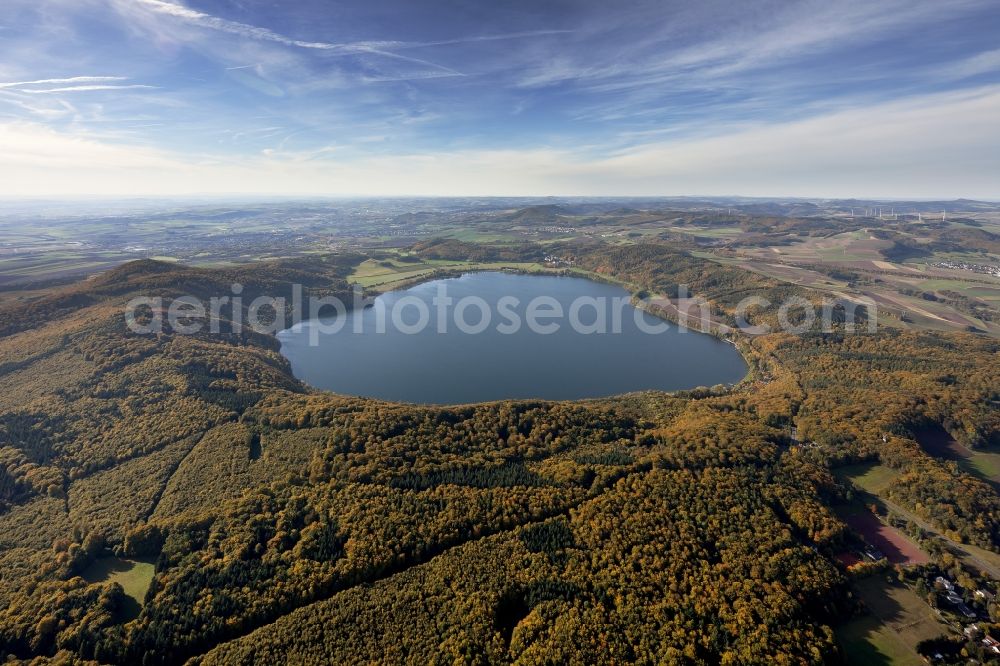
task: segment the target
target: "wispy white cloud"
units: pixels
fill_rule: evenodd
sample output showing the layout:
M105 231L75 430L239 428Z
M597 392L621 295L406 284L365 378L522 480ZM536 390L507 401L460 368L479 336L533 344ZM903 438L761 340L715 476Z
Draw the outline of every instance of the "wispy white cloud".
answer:
M955 62L948 63L931 68L930 72L935 78L948 80L955 79L962 79L986 73L1000 73L1000 48L983 52Z
M155 86L135 84L129 85L84 85L63 87L44 89L30 89L26 88L20 89L20 92L37 95L44 94L52 94L78 92L111 91L138 90L150 90L157 88Z
M459 76L463 76L462 72L428 59L405 54L399 52L445 46L531 38L571 32L566 30L537 30L466 36L454 39L416 42L412 41L382 40L355 41L338 43L332 42L302 40L287 36L270 29L222 18L165 0L132 0L137 4L155 13L181 20L193 25L235 35L243 38L274 43L286 46L323 52L330 55L378 57L424 67L429 71L408 72L362 77L362 81L400 81Z
M397 50L525 38L570 32L566 30L536 30L487 35L471 36L447 40L415 42L384 40L359 41L340 43L301 40L286 36L269 29L226 19L189 8L185 6L164 0L132 0L155 12L181 19L201 26L247 38L274 42L290 46L348 54L379 53L388 50Z
M504 33L496 34L476 35L448 40L417 42L385 42L383 43L397 49L416 48L425 48L439 46L457 45L497 41L501 41L558 35L574 34L574 30L560 29L542 29L536 30Z
M644 32L642 37L616 45L615 57L605 57L603 52L583 49L551 58L538 58L538 63L525 69L518 82L521 87L538 88L572 81L594 93L609 93L660 86L713 89L741 74L787 61L878 39L920 26L933 26L935 22L989 6L992 0L957 0L947 3L889 0L873 3L866 0L845 0L833 4L819 0L806 0L796 3L763 4L761 11L728 12L736 17L708 13L693 29L704 33L708 37L691 44L678 35L672 22L664 21L661 28Z
M154 12L186 21L207 28L248 38L274 42L286 45L309 49L336 50L351 48L352 45L343 45L320 42L312 42L290 38L268 29L225 19L189 8L185 6L162 0L132 0L136 4L142 6ZM374 48L375 44L371 42L370 46Z
M19 88L38 85L75 84L95 84L104 82L123 81L127 80L127 77L115 76L75 76L77 77L41 79L29 81L13 82L0 83L0 89Z
M198 27L235 35L242 38L273 43L296 48L320 51L330 55L346 56L350 55L363 56L378 56L422 66L449 75L457 76L461 74L453 69L424 59L404 55L394 52L406 45L393 41L363 41L343 43L312 41L295 39L266 28L226 19L163 0L133 0L133 4L143 7L154 13L170 17Z
M417 81L443 78L447 78L464 75L458 72L452 71L428 71L424 72L403 73L388 75L370 75L362 76L361 81L369 83L392 82Z
M1000 198L995 174L1000 172L1000 137L994 130L994 118L1000 117L1000 87L992 86L962 93L929 95L782 124L745 126L715 137L653 142L609 155L607 150L560 150L549 148L449 151L360 156L335 144L300 154L266 150L259 157L229 158L181 155L144 146L103 140L95 136L56 132L33 123L0 124L0 194L159 194L240 193L370 195L501 195L602 194L606 195L741 194L747 195L949 197Z
M54 121L77 117L79 112L73 105L63 99L51 100L41 104L35 104L25 98L8 94L0 94L0 104L5 104L30 114L45 121Z

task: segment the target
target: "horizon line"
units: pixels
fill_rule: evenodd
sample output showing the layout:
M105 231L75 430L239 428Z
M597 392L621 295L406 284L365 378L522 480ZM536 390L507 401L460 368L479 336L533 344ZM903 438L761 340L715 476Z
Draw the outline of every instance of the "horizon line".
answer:
M900 196L866 196L852 195L840 196L796 195L690 194L642 194L638 195L576 194L553 194L541 195L519 194L340 194L299 193L293 194L269 193L264 194L242 193L131 194L91 194L9 195L0 193L0 202L83 201L185 200L200 199L311 200L315 199L338 200L415 199L481 199L538 199L643 200L728 199L803 201L845 201L914 202L926 203L933 202L964 202L1000 204L1000 194L994 198L963 195L910 197Z

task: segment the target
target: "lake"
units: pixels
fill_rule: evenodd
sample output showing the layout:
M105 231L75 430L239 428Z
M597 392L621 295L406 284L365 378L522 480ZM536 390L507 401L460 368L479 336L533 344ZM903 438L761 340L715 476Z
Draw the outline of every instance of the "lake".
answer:
M379 295L373 306L336 316L305 321L278 333L282 354L290 361L294 376L314 387L344 394L415 403L454 404L510 399L585 399L644 390L670 391L739 382L748 369L735 347L714 337L670 324L631 306L624 288L580 278L480 272L424 283L405 290Z

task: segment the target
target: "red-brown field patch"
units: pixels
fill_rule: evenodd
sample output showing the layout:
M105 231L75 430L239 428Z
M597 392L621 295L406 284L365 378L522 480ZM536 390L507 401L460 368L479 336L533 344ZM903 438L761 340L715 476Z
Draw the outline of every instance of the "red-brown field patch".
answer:
M948 460L962 460L970 457L974 454L970 449L960 444L941 426L936 425L921 429L915 435L922 448L930 455Z
M868 510L863 507L852 505L839 512L845 523L857 532L870 544L881 551L891 564L911 565L928 563L930 559L920 548L896 529L884 523Z

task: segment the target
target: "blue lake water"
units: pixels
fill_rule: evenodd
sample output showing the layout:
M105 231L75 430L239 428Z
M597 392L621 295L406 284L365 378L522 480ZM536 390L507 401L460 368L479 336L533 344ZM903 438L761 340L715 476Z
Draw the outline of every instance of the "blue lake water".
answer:
M417 403L454 404L507 399L584 399L652 389L668 391L737 382L746 375L747 366L735 347L714 337L669 324L629 305L627 292L619 287L580 278L484 272L429 282L378 297L373 307L347 312L343 317L305 321L279 333L282 354L290 361L295 376L313 386L338 393ZM338 332L322 334L322 330L342 326Z

